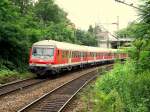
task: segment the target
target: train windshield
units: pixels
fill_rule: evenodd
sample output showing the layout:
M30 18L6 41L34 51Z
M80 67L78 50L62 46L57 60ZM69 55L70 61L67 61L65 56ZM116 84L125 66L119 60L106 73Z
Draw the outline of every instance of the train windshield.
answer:
M33 50L32 55L33 57L37 57L42 58L40 57L44 58L48 59L50 59L48 58L53 59L54 55L54 48L46 48L34 47Z

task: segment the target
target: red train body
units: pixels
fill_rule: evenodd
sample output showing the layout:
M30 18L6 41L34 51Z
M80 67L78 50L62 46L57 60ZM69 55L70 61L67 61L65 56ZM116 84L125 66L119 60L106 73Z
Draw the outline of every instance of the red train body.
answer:
M84 46L73 44L51 40L44 40L42 41L41 41L34 43L30 52L29 66L31 70L32 71L40 75L45 73L46 72L54 71L57 72L63 69L67 69L69 70L73 67L79 66L81 67L87 65L91 65L108 61L113 61L117 58L118 59L123 59L127 58L127 54L125 53L120 53L115 49L110 49L94 47Z

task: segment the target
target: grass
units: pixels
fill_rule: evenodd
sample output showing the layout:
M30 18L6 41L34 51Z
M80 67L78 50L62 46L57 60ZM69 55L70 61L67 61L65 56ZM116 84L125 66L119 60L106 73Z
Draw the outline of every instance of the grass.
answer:
M24 79L29 78L35 76L33 74L26 71L27 72L20 73L14 70L12 71L8 69L0 69L0 84L8 83L9 82L20 79Z

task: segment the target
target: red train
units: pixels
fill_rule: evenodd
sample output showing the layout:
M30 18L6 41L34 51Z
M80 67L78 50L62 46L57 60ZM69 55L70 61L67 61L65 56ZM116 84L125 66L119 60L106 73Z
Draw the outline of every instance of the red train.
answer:
M44 40L42 41L41 41L34 43L30 52L29 67L31 71L36 73L38 75L43 75L46 73L54 72L58 72L64 69L66 69L70 70L75 67L82 67L88 65L93 65L101 63L113 61L117 58L119 59L123 59L127 58L127 54L125 53L118 52L118 50L114 49L110 49L94 47L85 46L67 43L65 42L60 42L52 40Z

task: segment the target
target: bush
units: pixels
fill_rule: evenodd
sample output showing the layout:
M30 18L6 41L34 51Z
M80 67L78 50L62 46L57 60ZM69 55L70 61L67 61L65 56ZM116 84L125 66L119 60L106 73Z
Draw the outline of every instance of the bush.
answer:
M143 73L135 74L135 63L130 60L130 64L128 60L124 65L121 64L116 64L113 70L100 78L97 80L95 85L93 98L95 107L94 106L94 111L97 112L149 112L150 110L150 71L144 71Z
M0 84L8 83L9 82L20 79L24 79L28 78L35 77L35 75L31 73L28 72L20 73L18 71L14 70L12 71L8 69L0 69Z
M11 62L7 60L8 61L1 59L0 60L0 70L7 69L14 70L16 66Z

